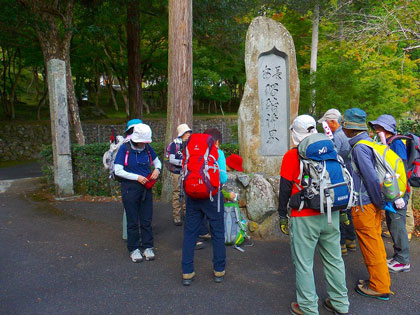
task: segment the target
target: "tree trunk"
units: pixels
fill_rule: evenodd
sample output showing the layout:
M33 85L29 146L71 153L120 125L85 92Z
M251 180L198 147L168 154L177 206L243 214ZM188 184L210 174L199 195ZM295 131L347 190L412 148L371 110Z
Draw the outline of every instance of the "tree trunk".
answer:
M317 61L318 46L319 24L319 4L317 1L314 6L313 18L312 33L311 55L310 70L310 74L311 96L311 114L314 115L316 110L316 92L315 85L316 81Z
M140 52L140 29L139 25L140 13L140 5L138 0L128 0L127 7L127 42L128 64L128 87L129 95L130 117L133 118L142 118L141 85L141 75Z
M165 139L165 143L169 143L176 135L176 129L179 124L186 123L192 128L193 118L193 96L192 73L192 0L169 0L169 33L168 64L168 89L167 112L167 119ZM162 179L164 180L162 196L170 197L171 186L168 174Z

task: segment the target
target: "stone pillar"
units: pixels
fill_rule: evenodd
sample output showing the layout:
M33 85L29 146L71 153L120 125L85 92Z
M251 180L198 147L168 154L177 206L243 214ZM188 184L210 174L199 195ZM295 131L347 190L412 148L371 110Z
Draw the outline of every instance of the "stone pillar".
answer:
M66 81L66 75L65 62L57 59L48 60L47 66L49 98L50 102L50 112L53 154L54 168L54 180L56 193L57 197L66 197L74 194L73 187L72 160L71 161L70 139L67 98Z
M282 24L265 17L257 17L252 21L247 32L245 56L246 75L247 79L243 96L238 113L238 132L240 154L243 158L244 172L264 173L268 175L278 175L280 170L282 158L290 147L291 143L289 126L298 113L299 95L299 80L297 70L294 43L291 35Z

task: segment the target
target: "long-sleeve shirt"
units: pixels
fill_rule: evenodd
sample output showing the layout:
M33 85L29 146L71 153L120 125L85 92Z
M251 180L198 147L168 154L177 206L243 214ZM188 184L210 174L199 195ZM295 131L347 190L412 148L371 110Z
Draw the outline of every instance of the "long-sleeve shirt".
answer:
M355 171L352 166L350 172L353 178L355 191L361 193L358 202L360 205L360 198L364 206L371 203L383 210L384 205L384 201L382 197L381 189L379 179L375 168L376 164L373 149L363 144L358 144L356 147L355 144L361 140L373 141L368 135L367 132L363 132L348 140L352 150L351 157L357 169Z
M348 138L347 137L344 133L341 126L335 130L334 135L333 141L336 147L337 151L337 152L343 159L345 163L345 164L347 168L350 163L349 155L351 150L351 149Z
M150 163L150 159L152 159L152 163L155 169L161 169L162 165L157 155L151 146L147 144L144 148L141 149L134 147L130 141L130 150L128 158L128 164L129 165L125 166L125 158L127 150L125 144L121 146L119 150L115 159L115 175L126 180L130 180L137 181L138 175L146 177L151 173Z
M217 162L219 166L219 170L220 184L222 185L227 182L228 176L227 177L226 164L226 159L224 153L221 149L218 149L218 154L219 156Z

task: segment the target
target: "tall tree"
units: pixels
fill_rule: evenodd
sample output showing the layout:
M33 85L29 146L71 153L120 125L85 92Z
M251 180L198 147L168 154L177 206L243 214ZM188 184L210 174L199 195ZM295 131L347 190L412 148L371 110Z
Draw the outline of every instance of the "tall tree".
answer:
M142 118L142 87L141 85L142 81L140 55L140 29L139 25L140 13L140 5L139 0L128 0L127 5L127 45L128 67L128 84L129 96L130 118Z
M42 49L45 66L50 59L59 59L65 61L66 67L66 84L69 110L70 112L70 122L74 130L78 144L85 145L85 140L79 114L79 110L75 94L71 70L70 55L70 46L73 33L72 27L74 4L74 0L51 1L45 0L15 0L31 13L31 19L39 42Z
M311 56L310 66L311 94L311 114L314 115L316 107L316 90L314 86L316 81L317 62L318 50L319 25L319 5L318 1L315 1L314 5L312 23L312 33Z

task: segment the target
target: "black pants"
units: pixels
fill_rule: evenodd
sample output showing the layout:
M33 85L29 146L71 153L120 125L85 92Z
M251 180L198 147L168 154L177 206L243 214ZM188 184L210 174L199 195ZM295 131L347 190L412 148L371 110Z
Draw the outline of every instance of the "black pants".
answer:
M151 225L153 212L153 203L152 190L148 190L141 184L135 181L127 181L121 183L122 200L126 212L127 220L127 247L130 252L136 249L140 249L153 248L153 234ZM141 241L140 238L140 230L141 232Z

